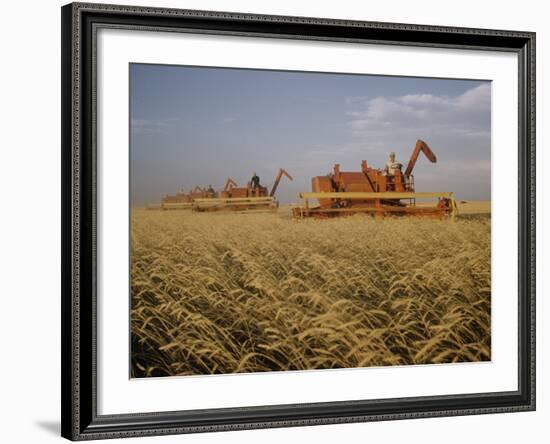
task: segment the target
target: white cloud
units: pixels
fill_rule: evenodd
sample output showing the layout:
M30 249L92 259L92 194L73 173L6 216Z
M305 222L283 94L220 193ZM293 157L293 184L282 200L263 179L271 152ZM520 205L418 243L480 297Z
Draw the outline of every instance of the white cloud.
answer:
M489 111L491 103L491 89L489 83L485 83L475 88L470 89L460 96L458 96L457 105L461 108L468 110L474 110Z
M417 138L425 138L430 135L448 133L458 135L462 137L488 137L489 133L491 93L490 86L487 82L456 96L425 94L412 94L395 97L379 97L363 101L363 108L359 110L350 110L347 114L350 118L348 124L355 136L366 136L370 135L379 137L387 133L407 133L414 132L418 134ZM354 103L351 99L348 104Z

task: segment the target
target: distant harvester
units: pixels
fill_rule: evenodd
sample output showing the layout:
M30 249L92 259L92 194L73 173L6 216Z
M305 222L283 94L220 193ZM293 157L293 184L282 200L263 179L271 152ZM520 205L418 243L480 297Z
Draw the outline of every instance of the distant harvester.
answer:
M280 168L272 185L271 190L259 183L248 182L246 187L239 187L235 180L231 178L227 178L223 190L218 192L210 187L204 188L197 186L192 190L187 193L183 192L179 192L174 195L166 195L161 200L160 208L164 210L183 210L187 209L197 211L229 211L272 210L278 208L278 202L275 197L276 192L283 175L292 181L293 179L286 170Z
M164 210L175 210L192 209L194 200L200 198L206 198L215 197L216 193L211 190L206 189L196 186L195 188L187 193L183 192L179 192L174 195L168 195L164 196L161 200L160 208Z
M275 194L282 177L285 176L292 181L293 179L286 170L280 168L273 183L271 190L260 184L254 185L252 181L248 182L246 187L238 187L237 183L231 178L227 179L224 189L214 198L198 198L193 200L193 210L198 211L239 211L262 210L272 210L278 208L278 202L275 198Z

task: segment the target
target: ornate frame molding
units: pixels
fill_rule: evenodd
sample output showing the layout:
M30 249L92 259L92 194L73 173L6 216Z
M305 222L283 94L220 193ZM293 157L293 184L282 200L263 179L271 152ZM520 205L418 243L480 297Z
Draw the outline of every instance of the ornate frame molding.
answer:
M79 440L326 424L525 411L535 408L535 33L525 32L326 19L322 18L278 16L96 4L74 3L62 7L62 436L72 440ZM191 411L98 416L95 363L96 339L95 285L96 281L96 206L95 121L96 117L95 56L96 30L100 27L179 32L200 32L273 38L286 38L501 51L516 52L519 63L519 226L518 241L520 246L519 261L519 391L512 392L365 401L355 401Z

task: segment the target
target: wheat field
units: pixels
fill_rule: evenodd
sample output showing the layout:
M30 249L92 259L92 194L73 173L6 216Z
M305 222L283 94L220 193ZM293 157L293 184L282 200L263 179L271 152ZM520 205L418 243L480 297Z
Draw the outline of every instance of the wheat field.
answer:
M459 219L455 222L428 220L375 220L363 215L329 220L291 220L287 209L281 208L278 213L237 214L233 213L204 214L187 211L149 211L134 208L131 217L131 376L138 377L298 370L480 361L490 360L490 217Z

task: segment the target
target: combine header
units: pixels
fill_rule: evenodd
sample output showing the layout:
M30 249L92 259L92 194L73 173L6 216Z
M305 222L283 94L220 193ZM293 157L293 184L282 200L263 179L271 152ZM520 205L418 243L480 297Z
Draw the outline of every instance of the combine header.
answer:
M302 206L293 208L293 215L298 218L309 217L327 218L360 213L372 214L378 218L390 216L422 217L443 219L448 218L454 218L457 208L452 192L415 192L414 178L412 172L421 151L433 164L437 160L435 155L424 141L418 139L404 174L401 164L395 161L395 153L390 153L390 159L383 169L375 169L369 166L364 159L361 164L361 172L348 172L340 171L340 165L336 164L332 173L326 176L317 176L312 178L312 192L299 193L299 197L304 201ZM316 199L319 204L314 207L310 206L309 199ZM435 203L429 204L424 201L436 199ZM417 204L417 199L422 201Z
M254 174L252 180L248 183L246 187L239 187L235 181L231 178L227 179L224 189L215 198L198 198L193 200L192 208L196 211L237 211L260 210L274 210L278 208L278 202L275 198L275 194L282 176L286 176L290 180L294 180L284 169L280 169L275 179L272 187L270 191L259 183L259 178Z

